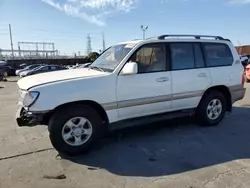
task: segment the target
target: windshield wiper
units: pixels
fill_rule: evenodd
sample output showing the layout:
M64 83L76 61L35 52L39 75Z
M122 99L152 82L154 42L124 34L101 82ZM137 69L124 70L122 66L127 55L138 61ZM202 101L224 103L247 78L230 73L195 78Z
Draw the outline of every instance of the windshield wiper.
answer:
M96 66L89 66L90 69L96 69L102 72L106 72L101 68Z

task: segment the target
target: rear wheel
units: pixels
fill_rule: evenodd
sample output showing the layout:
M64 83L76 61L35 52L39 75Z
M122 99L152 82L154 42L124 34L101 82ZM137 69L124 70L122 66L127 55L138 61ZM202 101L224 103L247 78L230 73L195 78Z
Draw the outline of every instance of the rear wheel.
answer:
M50 139L52 144L59 153L66 155L75 156L83 153L89 150L93 145L104 133L104 125L102 124L102 120L99 114L95 110L90 107L86 106L72 106L67 108L57 111L51 119L49 123L49 127Z
M208 126L213 126L219 124L223 119L225 115L227 105L225 96L220 92L216 91L211 91L211 92L205 95L201 101L197 110L197 116L200 121L201 125Z

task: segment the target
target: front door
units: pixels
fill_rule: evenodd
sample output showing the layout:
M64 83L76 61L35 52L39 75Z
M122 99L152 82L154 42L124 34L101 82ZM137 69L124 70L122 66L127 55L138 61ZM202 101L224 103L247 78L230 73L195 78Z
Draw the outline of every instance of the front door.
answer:
M117 80L117 91L118 107L119 119L125 119L144 116L149 115L166 112L170 110L171 98L171 78L167 63L166 53L166 47L164 43L158 43L154 44L147 44L139 48L132 56L129 60L138 63L138 73L134 75L118 75Z
M206 89L210 86L211 82L209 71L205 66L204 59L202 52L200 43L170 43L171 59L171 75L173 84L172 89L173 93L172 94L172 100L171 109L174 110L193 108L197 107L202 95Z

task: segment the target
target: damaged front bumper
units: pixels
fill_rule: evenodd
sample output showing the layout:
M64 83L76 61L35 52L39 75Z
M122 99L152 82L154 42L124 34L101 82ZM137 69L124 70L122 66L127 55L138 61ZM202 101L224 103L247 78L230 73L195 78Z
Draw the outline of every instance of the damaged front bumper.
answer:
M48 112L31 112L26 109L23 107L19 107L17 112L16 115L16 120L19 127L27 126L30 127L34 126L39 125L45 124L48 114Z

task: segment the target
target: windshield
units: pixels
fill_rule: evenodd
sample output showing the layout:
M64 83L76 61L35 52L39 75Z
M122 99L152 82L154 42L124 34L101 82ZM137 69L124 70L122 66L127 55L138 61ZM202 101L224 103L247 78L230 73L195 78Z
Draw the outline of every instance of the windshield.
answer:
M38 66L30 70L35 71L45 66Z
M39 66L40 65L31 65L26 68L28 69L33 69Z
M97 58L90 66L90 68L91 68L95 67L100 68L104 71L113 72L116 67L118 66L121 61L132 49L136 44L137 43L129 43L125 44L121 44L113 46L108 49Z

